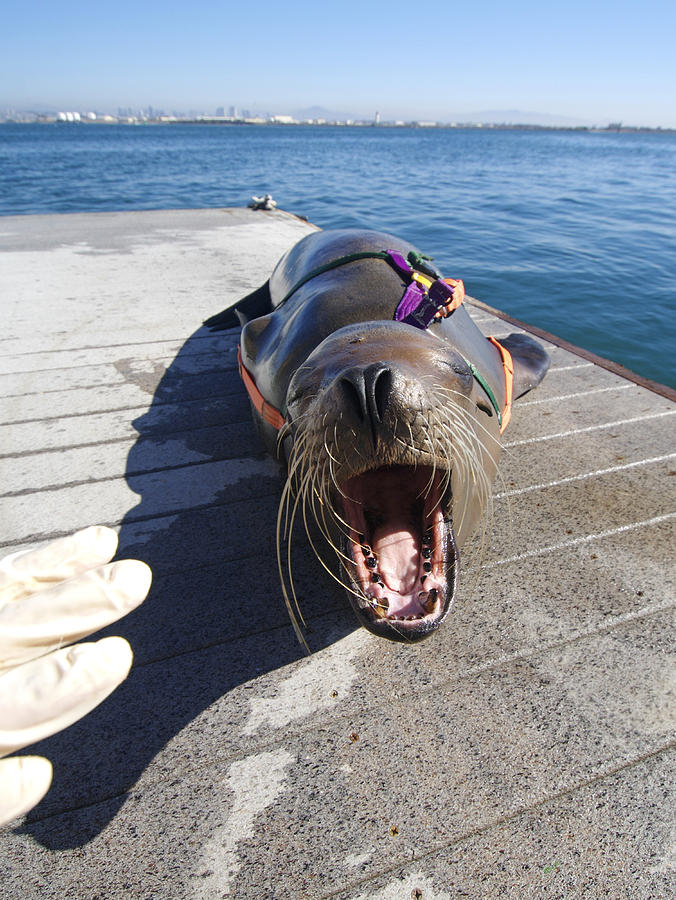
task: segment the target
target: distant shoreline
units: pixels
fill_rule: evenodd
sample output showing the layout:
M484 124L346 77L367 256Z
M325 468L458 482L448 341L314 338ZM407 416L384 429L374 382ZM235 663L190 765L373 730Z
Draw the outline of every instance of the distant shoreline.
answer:
M150 119L99 117L95 119L61 120L54 116L41 116L30 120L8 117L0 119L0 125L58 125L63 127L120 125L125 126L160 126L187 125L268 127L307 128L339 127L344 128L376 128L382 130L412 129L431 130L485 130L554 131L600 133L639 133L676 134L676 128L657 126L636 126L612 124L606 126L584 125L547 125L526 123L464 122L432 122L410 121L403 122L341 121L281 121L273 119L233 119L226 117L165 117Z

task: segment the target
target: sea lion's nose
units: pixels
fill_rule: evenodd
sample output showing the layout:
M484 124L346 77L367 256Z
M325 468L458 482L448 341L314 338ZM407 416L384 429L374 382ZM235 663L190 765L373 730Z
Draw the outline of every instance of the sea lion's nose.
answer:
M374 363L365 367L355 366L344 371L339 378L339 387L344 405L344 412L352 415L359 424L369 423L375 431L383 422L390 403L393 379L392 370L384 363Z

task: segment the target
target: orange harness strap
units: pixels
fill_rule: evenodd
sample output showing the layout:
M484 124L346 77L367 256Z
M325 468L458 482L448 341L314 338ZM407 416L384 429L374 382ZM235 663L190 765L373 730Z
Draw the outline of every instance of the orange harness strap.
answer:
M238 345L238 363L239 373L248 393L253 406L263 419L277 430L281 430L285 423L285 419L281 412L267 402L258 389L253 378L242 362L241 349Z
M513 395L513 361L510 352L495 338L490 335L487 339L496 347L501 354L505 378L505 405L502 414L502 421L500 427L500 434L502 434L510 420Z

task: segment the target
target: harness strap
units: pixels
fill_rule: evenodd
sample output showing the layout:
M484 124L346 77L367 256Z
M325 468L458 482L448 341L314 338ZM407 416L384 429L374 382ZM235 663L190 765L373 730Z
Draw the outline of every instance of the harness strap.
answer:
M500 433L502 433L502 420L503 422L502 414L494 394L487 382L476 367L468 360L463 357L474 378L487 395L496 413L500 429Z
M501 355L505 379L505 405L501 415L498 411L498 419L500 426L500 433L501 435L510 422L513 394L513 380L514 370L512 357L509 351L493 336L486 338L497 348ZM486 391L486 386L482 384L482 386Z
M282 413L269 403L262 395L258 389L255 381L242 362L241 349L238 345L238 363L239 373L248 393L254 407L264 420L274 427L278 432L284 425L286 420Z
M313 269L292 287L282 299L278 305L279 306L283 305L299 288L317 276L351 262L366 259L381 259L391 263L396 269L397 266L388 254L388 251L363 251L345 255Z

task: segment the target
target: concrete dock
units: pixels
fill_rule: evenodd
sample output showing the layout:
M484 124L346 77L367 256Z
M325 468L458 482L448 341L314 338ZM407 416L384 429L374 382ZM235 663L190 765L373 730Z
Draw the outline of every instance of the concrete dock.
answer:
M217 209L2 218L0 224L1 387L0 556L100 522L120 530L120 557L140 557L154 569L154 585L144 605L107 632L126 636L135 650L135 666L124 685L87 718L32 749L54 762L53 787L38 807L0 833L0 894L4 900L182 898L389 900L467 898L669 898L676 888L674 642L676 487L676 402L668 389L662 395L551 341L552 368L540 388L515 404L496 492L493 530L483 554L471 551L455 607L439 634L412 648L383 641L358 628L340 588L323 573L299 538L294 565L313 654L306 656L293 634L282 600L275 560L275 516L282 485L276 465L261 452L236 368L237 332L210 335L200 322L263 282L280 255L313 227L283 212ZM483 332L499 337L517 329L478 304L469 308Z

